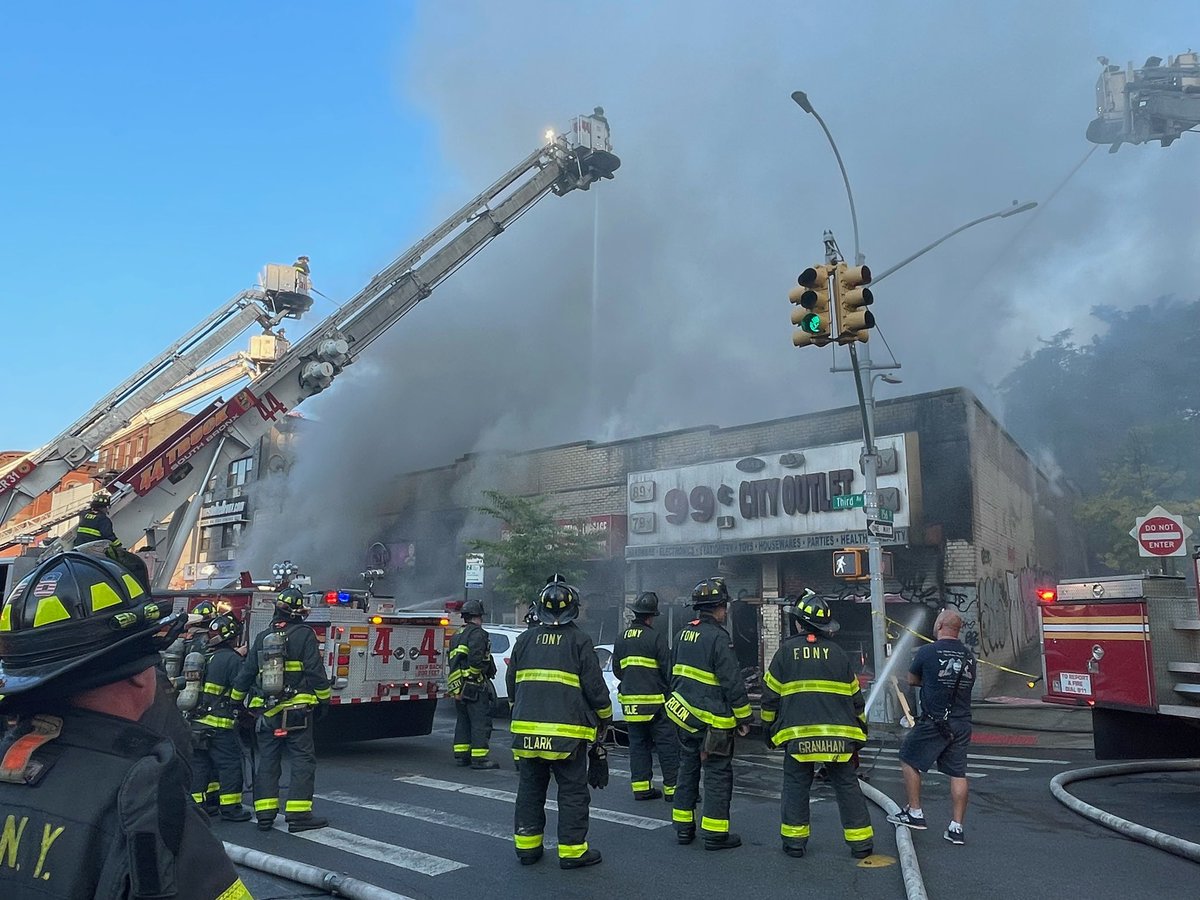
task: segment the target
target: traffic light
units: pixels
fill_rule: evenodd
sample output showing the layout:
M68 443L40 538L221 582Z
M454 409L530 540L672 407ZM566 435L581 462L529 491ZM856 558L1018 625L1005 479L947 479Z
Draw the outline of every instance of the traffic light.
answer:
M829 289L829 279L832 273L830 266L819 265L805 269L797 279L798 286L789 292L789 300L800 307L792 312L791 321L801 329L793 334L794 346L803 347L811 345L824 346L832 340L832 325Z
M855 341L866 342L869 337L868 331L875 326L874 316L866 307L874 302L873 293L865 286L871 282L871 273L867 266L849 266L844 263L838 263L835 273L836 287L835 294L838 305L838 335L837 339L840 344L848 344Z

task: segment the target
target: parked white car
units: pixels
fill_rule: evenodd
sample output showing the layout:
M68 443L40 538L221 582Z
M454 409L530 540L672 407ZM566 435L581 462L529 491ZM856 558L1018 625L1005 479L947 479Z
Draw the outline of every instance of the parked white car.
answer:
M517 639L526 629L522 627L503 625L484 624L484 628L488 633L491 643L492 657L497 670L493 682L497 698L497 712L504 715L508 714L511 708L511 699L507 695L506 676L511 657L511 651ZM603 644L595 648L604 678L609 690L610 699L613 709L614 722L624 722L623 711L617 698L619 682L612 669L613 644Z
M623 710L618 700L618 694L619 680L612 670L612 660L615 646L611 644L602 644L595 648L608 689L612 706L614 723L624 723Z

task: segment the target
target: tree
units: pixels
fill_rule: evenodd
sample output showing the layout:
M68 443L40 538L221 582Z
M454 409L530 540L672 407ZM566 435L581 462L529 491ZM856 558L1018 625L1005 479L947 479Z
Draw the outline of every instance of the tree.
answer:
M537 597L550 575L560 573L571 583L576 583L584 573L582 562L595 555L596 543L579 530L559 526L545 496L518 496L489 490L483 492L486 502L475 510L501 522L502 536L500 540L471 539L466 542L469 551L483 554L487 565L501 569L495 586L497 591L510 600L519 615Z

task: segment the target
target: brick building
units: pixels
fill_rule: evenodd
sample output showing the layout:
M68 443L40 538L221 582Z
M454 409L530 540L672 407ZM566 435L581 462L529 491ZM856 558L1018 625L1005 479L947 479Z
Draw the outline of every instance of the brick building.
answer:
M465 539L499 536L495 523L469 512L485 489L550 495L564 522L588 523L607 534L600 557L588 564L582 623L597 639L610 641L624 619L624 607L641 590L656 590L673 625L679 624L693 583L717 571L740 601L731 611L730 629L743 667L760 667L770 659L784 626L779 599L809 587L830 598L843 627L838 640L871 670L869 583L835 576L833 551L866 544L862 509L833 510L830 497L862 492L860 414L853 407L728 428L702 427L605 443L582 442L513 454L467 455L449 466L405 475L394 492L396 513L379 520L380 544L410 548L407 570L396 577L391 592L408 601L461 594ZM951 389L878 402L875 418L884 465L879 481L885 505L893 510L895 530L885 582L888 618L925 633L940 603L956 606L966 622L962 637L987 661L1008 666L1037 643L1036 587L1086 570L1083 547L1070 515L1070 502L969 391ZM511 620L505 603L491 591L490 577L477 596ZM977 690L985 695L996 681L996 669L983 666ZM890 626L897 640L904 630Z

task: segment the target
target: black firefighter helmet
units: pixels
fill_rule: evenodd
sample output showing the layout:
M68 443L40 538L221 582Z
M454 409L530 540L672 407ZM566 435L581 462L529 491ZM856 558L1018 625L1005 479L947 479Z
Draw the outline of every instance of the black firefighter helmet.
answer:
M644 615L655 616L659 615L658 605L659 601L657 594L651 591L640 592L631 607L631 612L637 615Z
M460 613L464 621L468 619L477 617L482 618L485 613L483 605L478 599L469 599L463 603Z
M728 604L731 599L724 579L717 577L710 577L696 584L691 595L691 605L697 609L711 608Z
M578 616L580 600L578 590L571 585L556 581L546 585L539 594L537 615L542 624L561 625L571 622Z
M796 599L795 603L787 607L787 613L798 621L801 627L830 636L837 632L840 627L839 623L833 619L829 605L825 599L816 595L811 589L805 589L804 594Z
M309 611L305 599L305 595L296 587L288 586L279 592L275 600L275 608L277 615L282 615L292 619L299 619L305 617Z
M156 665L159 651L176 638L186 624L187 616L173 613L173 600L152 598L125 568L102 556L70 551L48 557L14 587L0 610L0 700L8 707L12 698L38 691L38 696L51 693L63 696L118 681Z

